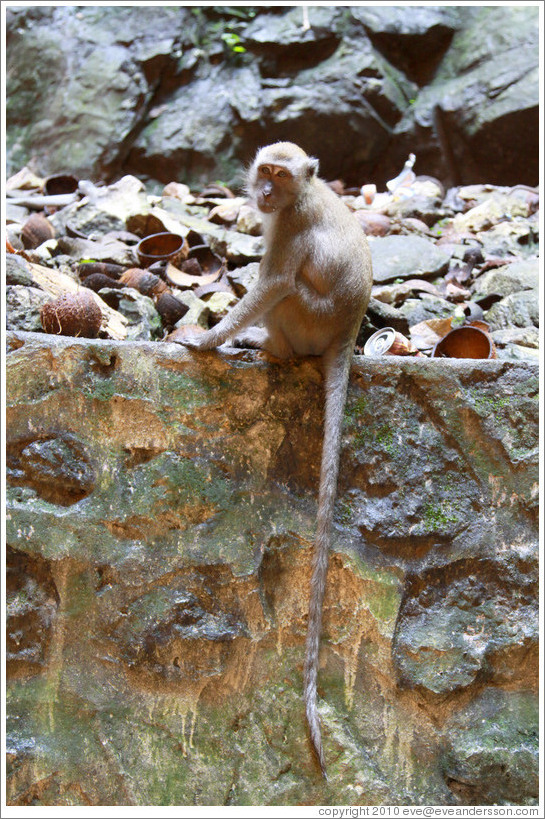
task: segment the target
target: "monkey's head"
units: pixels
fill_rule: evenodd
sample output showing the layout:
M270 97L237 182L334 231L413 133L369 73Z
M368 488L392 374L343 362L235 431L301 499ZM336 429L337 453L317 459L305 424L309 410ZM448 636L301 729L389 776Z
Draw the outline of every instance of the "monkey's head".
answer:
M309 156L295 144L288 142L279 142L260 149L257 154L248 174L248 191L255 200L258 207L263 213L272 213L292 205L305 194L310 182L316 175L318 168L318 160Z

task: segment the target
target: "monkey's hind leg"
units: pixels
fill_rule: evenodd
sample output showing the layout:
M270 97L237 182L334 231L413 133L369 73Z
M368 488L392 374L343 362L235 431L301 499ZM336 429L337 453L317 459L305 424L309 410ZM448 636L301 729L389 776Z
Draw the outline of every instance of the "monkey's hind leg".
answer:
M270 354L272 357L285 360L294 357L294 351L290 343L282 331L275 327L260 328L254 325L244 329L233 338L233 343L235 347L258 349Z

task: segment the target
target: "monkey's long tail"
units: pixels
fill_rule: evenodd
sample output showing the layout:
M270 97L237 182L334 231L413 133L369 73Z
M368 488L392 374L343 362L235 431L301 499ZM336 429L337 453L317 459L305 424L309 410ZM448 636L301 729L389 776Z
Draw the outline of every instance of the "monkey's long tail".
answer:
M353 349L353 343L330 351L324 356L325 374L325 400L324 431L314 559L311 589L304 672L304 694L307 719L311 738L323 775L327 778L325 760L322 743L320 721L317 706L317 679L323 603L326 583L333 516L336 494L343 418Z

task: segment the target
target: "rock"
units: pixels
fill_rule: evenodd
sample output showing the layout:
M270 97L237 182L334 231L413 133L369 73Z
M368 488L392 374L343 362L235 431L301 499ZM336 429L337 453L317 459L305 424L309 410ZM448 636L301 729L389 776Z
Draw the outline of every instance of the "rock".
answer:
M23 556L18 552L8 548L6 552L6 601L7 619L6 642L6 662L9 675L33 675L48 668L49 652L58 610L59 597L47 562L39 557Z
M505 691L487 686L466 711L455 713L447 724L448 738L444 759L445 773L451 783L450 787L463 804L497 805L528 804L537 804L539 789L535 766L538 750L538 739L535 729L535 700L529 692L521 691L512 697Z
M38 247L27 252L28 258L33 262L40 264L48 264L58 251L59 248L58 239L51 239L44 242Z
M305 729L301 692L315 506L321 447L321 374L312 359L277 364L249 351L190 352L181 345L75 339L9 332L6 362L8 463L6 533L8 556L7 800L9 804L69 805L320 804L527 805L537 805L538 657L538 365L525 362L355 358L349 390L321 652L320 709L330 776L326 784L317 771Z
M68 229L82 233L90 238L117 230L125 230L125 222L117 217L98 209L89 203L79 202L59 210L51 219L57 230L66 233Z
M387 215L380 213L375 213L371 211L363 210L357 210L353 213L355 217L361 225L366 235L377 236L385 236L389 231L391 224L391 220Z
M539 326L539 306L537 289L520 292L512 293L494 304L484 315L485 321L489 323L491 330L508 329L512 327L522 327Z
M406 315L403 315L400 310L393 306L383 302L371 296L367 312L367 318L372 320L374 329L388 326L393 328L398 332L406 335L409 331L409 323Z
M222 152L222 148L233 129L233 112L239 110L243 120L255 119L259 113L260 86L257 68L227 69L220 65L209 68L209 74L195 79L189 88L185 85L171 92L166 110L158 117L141 129L131 148L127 158L127 167L133 172L148 175L164 183L174 178L179 179L193 186L212 178L233 179L240 175L240 163L230 150Z
M228 279L238 297L241 298L248 292L255 283L257 279L259 271L259 263L254 262L227 272Z
M195 199L190 190L189 186L183 183L169 182L162 191L162 197L173 197L188 204L194 203Z
M289 134L311 154L319 156L321 173L326 179L341 176L346 180L361 184L362 177L368 176L375 160L380 156L391 130L400 119L415 88L403 75L391 66L386 65L367 39L360 37L347 37L342 47L332 57L297 73L296 82L285 86L278 85L272 81L265 81L260 97L261 113L255 129L256 137L247 145L246 156L251 156L258 146ZM335 126L324 130L323 123L328 121L335 110ZM381 180L373 175L373 180L380 184ZM368 105L361 106L362 97Z
M539 260L535 258L516 262L489 271L479 276L473 284L472 290L481 297L492 294L497 294L504 296L526 290L538 290L539 284Z
M235 294L224 292L216 292L207 298L205 302L213 319L217 322L228 312L228 308L237 300Z
M404 199L394 200L387 207L386 212L390 217L400 219L413 218L423 222L426 227L430 227L447 215L447 211L440 209L440 200L434 197L430 197L419 195L414 195Z
M236 224L236 230L240 233L248 234L254 236L258 236L262 234L263 221L260 213L256 208L249 205L242 205L239 212Z
M217 224L221 224L232 225L237 222L238 217L241 206L247 201L242 197L227 198L229 199L216 200L208 215L209 220Z
M24 248L21 236L22 230L22 225L14 223L7 223L6 226L6 239L16 251L24 250Z
M220 255L225 255L228 260L236 264L246 264L251 261L261 258L264 252L264 242L261 236L257 236L231 231L225 238L225 243L221 241L217 242L211 237L210 244L211 248Z
M397 305L403 303L410 294L415 293L425 292L438 297L442 296L439 289L434 285L423 279L416 279L412 280L407 280L401 283L386 285L374 285L372 289L372 294L374 298L379 300L384 303Z
M391 217L399 220L412 219L417 219L424 223L427 227L431 226L441 219L445 218L448 212L441 207L444 191L439 181L423 178L417 179L410 185L411 195L401 198L393 196L384 208L384 213Z
M403 234L422 234L426 236L431 235L427 224L418 218L410 217L404 217L396 232Z
M412 9L413 14L405 14L402 8L360 6L351 8L353 16L362 22L374 45L395 65L402 70L413 80L421 85L431 80L438 65L449 45L455 32L465 26L458 7L416 7Z
M240 167L260 144L289 137L320 158L323 176L359 186L369 180L382 187L399 172L410 151L417 155L416 173L432 175L451 185L480 182L537 184L538 178L538 8L520 6L459 8L391 8L387 14L378 7L311 7L309 27L304 29L301 8L252 7L251 12L168 6L160 8L108 7L98 16L92 7L45 7L40 15L31 8L10 8L7 15L8 51L8 168L17 169L31 158L42 175L66 171L66 156L70 156L71 173L110 181L127 171L166 184L173 180L195 186L218 178L237 188L242 181Z
M537 103L538 70L535 58L538 41L537 18L527 15L520 7L498 8L491 9L475 8L466 18L466 22L454 35L449 48L429 85L422 88L396 128L395 144L399 146L398 161L388 166L395 176L395 167L404 161L408 146L418 156L425 152L427 162L425 172L451 182L489 182L512 185L522 182L534 186L538 181ZM524 168L520 160L523 155L528 158ZM482 32L485 28L488 36L483 41ZM457 158L449 163L449 155Z
M6 212L6 220L8 223L13 222L23 224L29 215L29 210L25 207L15 204L9 200L7 200L5 214Z
M210 313L210 309L207 303L199 298L190 290L183 291L176 291L176 297L184 304L188 306L188 312L176 323L175 327L179 328L190 325L198 325L208 330L208 320Z
M8 285L6 289L6 330L42 331L40 316L40 311L43 305L50 301L50 296L42 290L34 286Z
M83 178L90 176L99 177L126 155L134 129L138 129L155 92L158 79L176 73L177 39L187 14L184 9L164 9L160 15L152 8L142 8L139 15L129 8L117 8L112 15L96 14L95 8L65 9L59 7L38 15L15 9L10 16L10 162L19 167L23 164L21 160L28 152L50 173L66 171L66 157L70 156L70 171ZM40 64L48 78L44 85L40 80ZM66 84L70 84L70 94L65 95Z
M459 232L478 232L489 228L509 218L521 217L525 218L530 215L530 208L524 191L516 190L512 195L510 191L502 192L500 188L495 190L492 186L486 186L490 189L488 195L479 203L462 214L456 214L453 221L453 227Z
M510 342L505 347L497 349L497 358L502 360L514 362L515 361L531 361L538 362L540 359L540 354L538 350L532 347Z
M431 319L453 316L455 308L453 304L442 298L427 293L421 292L418 298L407 298L398 309L398 313L406 318L409 328L423 321Z
M449 251L435 245L426 238L418 236L388 236L373 239L370 244L373 267L373 278L375 282L380 283L418 276L430 278L444 273L448 267L451 255Z
M5 258L6 270L6 285L12 285L33 286L33 281L32 272L29 263L23 257L13 254L8 253Z
M152 299L132 288L125 288L121 290L112 288L102 288L99 295L110 307L118 312L128 320L126 331L126 340L148 340L160 338L162 334L162 322L159 314Z
M445 694L470 685L507 651L517 651L522 654L527 644L536 640L535 624L528 614L533 608L531 585L516 573L524 570L521 565L512 567L507 564L501 570L504 576L500 579L496 574L498 567L492 564L482 567L478 578L473 572L473 565L455 567L446 591L443 584L437 584L434 572L414 580L414 587L410 589L395 645L396 661L403 684L412 687L420 685L437 694ZM442 526L452 531L467 499L450 494L448 499L437 498L437 504L442 507L441 513L430 515L434 527ZM506 596L513 597L506 589L519 590L526 586L526 594L519 594L516 610L504 608Z
M36 175L29 167L25 166L20 169L6 180L6 190L11 192L20 190L23 191L37 191L41 190L45 182L44 178Z
M95 487L97 476L87 454L85 445L73 436L61 434L15 445L10 450L8 457L10 480L16 484L22 483L27 487L31 487L38 496L52 503L69 506L91 494Z
M59 253L67 254L77 261L85 260L102 261L131 267L136 266L137 262L134 250L121 241L106 238L95 241L87 239L60 237L57 241L56 247Z
M521 346L537 350L539 347L539 329L533 326L524 328L512 328L493 331L491 334L495 344L498 346L504 346L510 343L515 343Z
M493 331L491 335L497 351L497 357L503 360L514 361L529 360L538 361L540 356L539 347L539 332L537 327L527 327L525 328L514 328Z
M498 223L489 229L478 233L477 238L481 244L485 255L499 257L513 257L517 259L521 256L535 256L539 251L538 235L539 231L537 221L531 219L515 219L511 221Z
M246 47L259 56L265 55L270 63L275 57L277 61L301 59L302 55L308 56L316 61L322 61L339 43L339 37L335 35L336 22L340 16L334 7L315 7L309 15L310 28L304 29L300 8L290 8L288 13L280 16L271 12L257 16L244 28L244 42Z

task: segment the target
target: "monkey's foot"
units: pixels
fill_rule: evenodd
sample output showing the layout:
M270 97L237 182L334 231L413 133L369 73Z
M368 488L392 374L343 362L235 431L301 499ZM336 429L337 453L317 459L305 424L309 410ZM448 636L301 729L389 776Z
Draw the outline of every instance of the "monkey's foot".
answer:
M257 349L261 349L263 346L267 338L267 331L261 327L252 326L247 328L233 338L233 345L237 347Z

